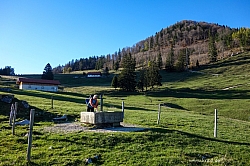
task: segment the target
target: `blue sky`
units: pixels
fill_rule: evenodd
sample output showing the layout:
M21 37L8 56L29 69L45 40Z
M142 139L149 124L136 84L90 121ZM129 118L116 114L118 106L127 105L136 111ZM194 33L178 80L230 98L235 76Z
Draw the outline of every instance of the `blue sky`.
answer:
M233 28L246 27L250 28L250 0L0 0L0 68L7 66L14 68L16 74L42 74L44 68L47 63L50 63L52 67L65 64L73 59L87 58L91 56L99 56L113 53L121 48L133 46L136 43L177 22L184 20L204 21L211 23L217 23L221 25L226 25Z

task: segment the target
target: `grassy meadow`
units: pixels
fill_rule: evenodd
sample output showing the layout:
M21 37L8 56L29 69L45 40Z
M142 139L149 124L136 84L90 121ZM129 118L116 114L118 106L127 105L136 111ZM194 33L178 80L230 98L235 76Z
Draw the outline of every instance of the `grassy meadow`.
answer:
M250 53L244 53L213 64L201 67L192 72L170 73L161 70L162 80L162 86L150 89L146 92L121 92L110 87L112 77L116 73L112 72L108 78L84 78L81 71L70 74L59 74L54 77L61 82L60 91L56 93L50 92L20 90L16 87L14 79L1 76L0 81L0 88L11 88L10 92L0 91L0 94L8 94L16 96L14 101L19 102L17 120L29 119L29 109L24 108L21 104L22 99L26 101L36 110L33 132L33 140L30 163L26 162L27 138L28 126L16 126L16 134L12 136L12 131L8 121L9 117L10 105L0 101L0 165L86 165L85 159L97 155L102 155L99 159L88 165L206 165L250 165L250 74ZM124 123L131 124L148 129L140 132L119 132L101 133L94 132L50 133L44 131L45 127L55 125L51 121L53 117L67 114L72 122L80 120L80 112L86 111L85 99L91 94L103 94L104 100L103 111L121 111L121 102L125 102L125 112ZM218 109L218 131L217 138L214 138L214 109ZM158 108L159 104L164 104L161 108L161 117L159 126L157 122ZM25 75L32 78L40 78L40 75ZM53 96L53 109L51 101Z

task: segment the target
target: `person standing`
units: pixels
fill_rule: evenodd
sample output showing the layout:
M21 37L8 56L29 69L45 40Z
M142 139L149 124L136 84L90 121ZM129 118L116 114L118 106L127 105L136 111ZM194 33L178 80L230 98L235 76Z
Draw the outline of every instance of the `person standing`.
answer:
M87 112L94 112L94 110L95 108L97 112L98 111L97 106L98 108L98 99L97 101L98 96L96 95L94 95L92 99L91 97L88 104L88 107Z

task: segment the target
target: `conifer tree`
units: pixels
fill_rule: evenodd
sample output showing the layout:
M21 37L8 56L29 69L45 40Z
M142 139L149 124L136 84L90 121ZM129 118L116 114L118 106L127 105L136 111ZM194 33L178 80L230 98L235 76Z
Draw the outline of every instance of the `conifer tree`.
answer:
M162 63L163 65L162 61L162 57L160 51L157 57L157 65L160 71L162 68Z
M149 87L150 85L153 89L154 85L161 86L162 84L161 85L162 76L160 75L158 67L156 63L154 62L150 62L148 68L149 68L148 71L148 79Z
M184 71L185 65L185 59L186 55L185 54L185 50L183 49L181 50L180 51L178 55L177 60L175 67L176 70L179 71Z
M197 59L196 63L196 67L199 68L200 67L198 59Z
M118 56L118 62L120 62L122 57L120 48L119 47Z
M43 73L41 77L41 79L52 80L54 79L54 75L52 71L52 68L49 62L45 67Z
M120 74L118 78L118 84L121 89L125 91L135 91L136 84L136 80L135 65L136 65L134 57L133 59L130 53L124 55L122 61L122 65L123 69Z
M104 75L107 77L108 77L110 73L109 74L109 70L107 66L104 71Z
M116 72L119 68L119 61L116 61L114 65L114 69Z
M173 71L174 67L173 63L174 65L174 48L173 50L174 46L172 43L171 45L170 51L166 59L166 63L165 67L166 71Z
M208 47L209 51L208 53L210 60L210 62L216 62L217 60L217 51L215 43L215 40L214 35L213 37L210 33L209 40L209 49Z
M112 60L112 68L114 71L115 67L115 62L113 58Z
M148 83L148 77L147 79L148 75L147 76L148 71L147 68L142 68L144 69L140 70L139 74L139 78L137 84L137 88L142 91L144 91L144 89L145 87L147 91Z
M112 80L111 87L114 87L116 89L118 86L118 79L116 75L115 75Z
M153 49L154 45L154 40L152 35L150 38L149 47L149 49Z

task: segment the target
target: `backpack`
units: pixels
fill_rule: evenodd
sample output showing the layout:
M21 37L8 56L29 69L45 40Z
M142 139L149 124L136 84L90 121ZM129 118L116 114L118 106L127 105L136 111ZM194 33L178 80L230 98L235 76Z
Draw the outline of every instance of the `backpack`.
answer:
M94 95L92 94L91 93L90 97L85 99L85 103L88 105L90 100L91 98L92 100Z

